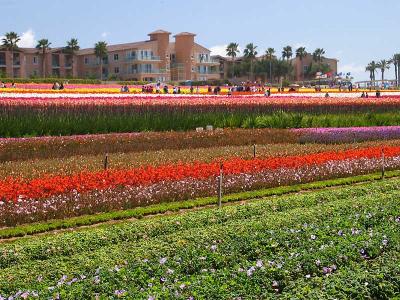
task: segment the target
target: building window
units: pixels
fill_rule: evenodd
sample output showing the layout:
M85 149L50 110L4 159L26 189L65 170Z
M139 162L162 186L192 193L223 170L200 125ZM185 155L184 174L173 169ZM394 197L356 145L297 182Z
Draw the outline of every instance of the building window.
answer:
M119 67L115 67L114 69L114 73L117 74L119 73Z
M119 55L118 54L114 54L114 61L118 61L119 59Z
M86 56L84 59L84 64L87 65L89 64L89 60Z
M303 73L306 73L307 72L309 67L306 65L304 65L303 68Z
M38 64L38 60L37 56L34 56L33 59L33 64ZM35 73L35 75L36 75L36 74Z

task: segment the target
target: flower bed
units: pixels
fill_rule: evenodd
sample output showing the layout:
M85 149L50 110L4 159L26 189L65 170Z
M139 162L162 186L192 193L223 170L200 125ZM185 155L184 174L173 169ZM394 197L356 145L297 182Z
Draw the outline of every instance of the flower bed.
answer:
M340 128L304 128L291 130L291 132L296 134L299 138L299 142L314 143L341 143L356 142L374 140L383 140L400 139L400 126L373 126L371 127L362 127Z
M381 147L362 148L337 152L324 152L305 155L246 160L238 158L219 160L209 163L197 162L155 166L147 166L131 169L120 169L95 172L83 172L69 176L61 175L47 175L29 180L11 177L0 181L0 197L1 201L0 214L2 222L7 225L24 222L59 217L65 217L89 213L134 207L167 201L176 201L189 199L195 197L214 195L216 191L216 178L219 173L220 165L223 161L225 179L224 186L225 193L299 183L331 178L362 174L379 170L382 165L381 157L382 151ZM400 167L400 147L384 147L385 157L385 168L391 169Z

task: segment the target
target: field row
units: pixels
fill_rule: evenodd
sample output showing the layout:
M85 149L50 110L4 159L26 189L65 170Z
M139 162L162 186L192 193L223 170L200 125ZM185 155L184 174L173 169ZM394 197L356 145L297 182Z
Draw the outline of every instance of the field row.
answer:
M254 158L254 146L250 144L243 146L224 146L204 148L187 148L175 150L171 149L152 151L108 153L107 158L107 168L110 170L115 170L136 168L144 166L158 166L166 164L191 163L195 161L208 163L217 160L226 160L236 157L248 160ZM33 146L28 149L33 151L24 152L24 148L16 148L19 158L23 156L26 160L7 161L0 164L0 179L4 179L8 177L31 179L51 175L71 175L82 172L95 172L102 171L104 167L105 155L106 151L100 151L100 154L91 155L91 154L73 156L68 153L58 153L59 157L53 158L37 159L36 154L44 155L44 152L33 152L42 148ZM256 145L256 158L263 158L293 156L332 151L342 151L361 148L388 146L400 146L400 140L389 140L384 142L380 141L374 141L346 144L304 144L288 143L260 144ZM93 153L97 153L96 144L92 144ZM77 146L76 151L81 151ZM97 147L101 148L101 144Z
M219 159L212 159L208 162L193 161L168 164L145 165L134 168L119 168L102 171L85 171L67 174L45 174L29 179L29 177L7 177L0 181L0 217L2 226L12 226L18 224L64 218L94 213L128 209L140 206L147 206L155 203L181 201L201 197L217 195L217 177L220 172L220 164L223 164L224 181L222 186L224 193L229 193L315 181L319 180L371 173L381 170L383 166L387 169L397 169L400 165L400 146L379 146L366 148L346 149L305 154L246 159L238 157ZM385 158L381 158L384 152Z
M299 147L295 144L312 143L326 144L339 143L358 143L367 141L384 140L387 144L391 140L400 139L400 126L381 126L377 127L320 128L312 128L281 130L277 129L219 129L211 131L189 132L148 132L105 134L91 135L42 137L34 138L0 138L0 162L19 160L25 160L55 158L68 158L74 156L94 156L99 155L103 156L107 153L118 153L160 151L160 156L169 161L168 157L163 157L163 150L172 150L210 148L233 146L243 146L247 154L249 146L270 144L271 149L275 148L274 144L292 144L295 150ZM206 157L218 155L222 157L232 156L236 154L235 150L221 153L218 149L200 150L198 158L202 160ZM83 164L82 168L86 167L90 169L92 165L97 166L100 158L95 158L96 162ZM134 163L138 160L143 161L140 154L138 158L131 157L129 164ZM8 171L19 172L20 168L16 168ZM290 145L282 145L287 152ZM261 155L265 154L260 147ZM267 155L274 155L273 151Z
M143 299L193 299L268 298L279 297L284 300L295 297L312 299L335 298L341 299L370 298L388 299L396 296L400 291L400 238L398 233L400 224L400 181L396 179L352 187L259 201L238 206L229 206L220 210L210 209L178 215L97 227L74 232L24 239L0 246L0 296L5 297L28 297L74 299L112 298ZM350 283L345 288L343 282Z

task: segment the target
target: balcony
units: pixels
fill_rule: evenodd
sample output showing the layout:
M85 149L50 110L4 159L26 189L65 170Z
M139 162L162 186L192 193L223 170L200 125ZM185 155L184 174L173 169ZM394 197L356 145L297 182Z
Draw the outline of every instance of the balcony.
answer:
M6 61L4 60L0 60L0 66L5 67L6 65Z
M160 56L127 56L125 59L126 62L139 61L161 61L161 60Z
M198 56L196 59L196 63L199 64L205 64L218 65L221 63L218 60L210 58L206 59L200 59Z
M140 68L136 69L128 69L127 73L125 74L162 74L167 73L165 69L151 69Z
M197 74L206 75L219 74L219 71L218 70L214 70L200 71L197 70L196 72Z

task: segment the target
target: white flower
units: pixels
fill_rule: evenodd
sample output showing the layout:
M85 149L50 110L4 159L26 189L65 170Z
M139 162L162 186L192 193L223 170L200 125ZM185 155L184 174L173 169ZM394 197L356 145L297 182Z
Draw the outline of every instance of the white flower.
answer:
M257 260L256 265L256 267L260 268L263 267L263 263L262 260Z
M252 276L252 275L256 269L255 268L253 265L252 267L247 270L247 276L250 276L248 277Z
M168 258L161 258L159 261L160 264L162 265L166 263L167 259Z

